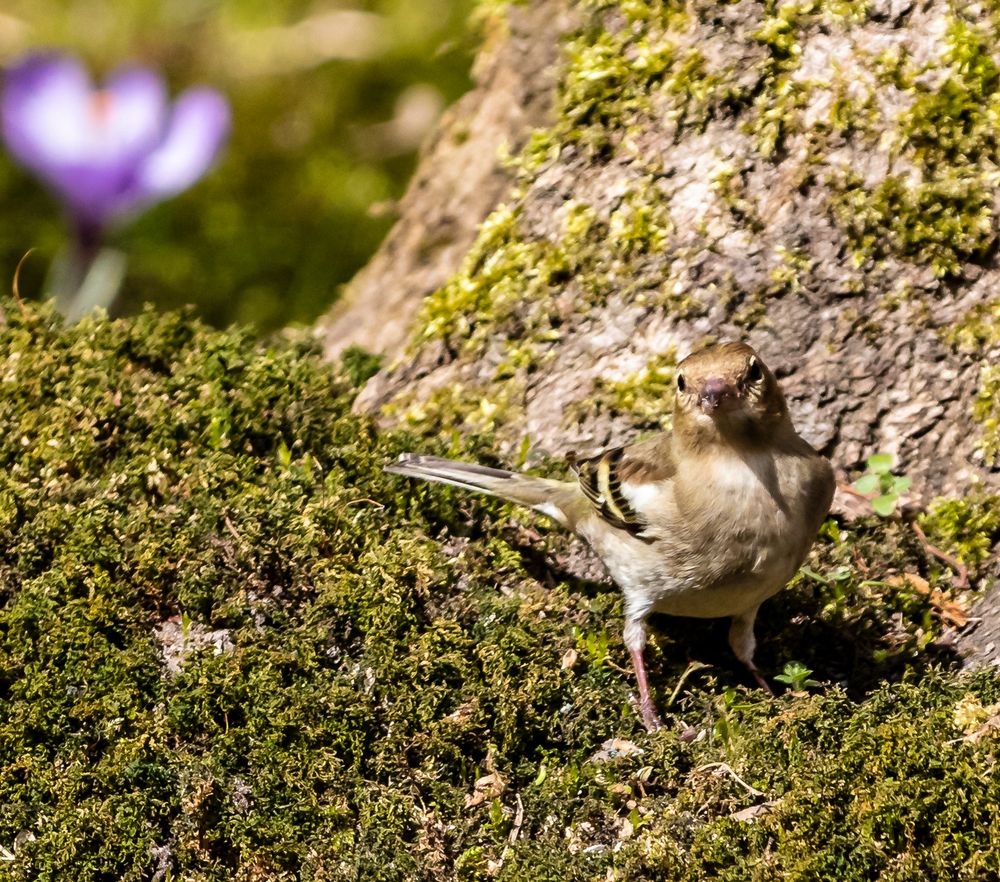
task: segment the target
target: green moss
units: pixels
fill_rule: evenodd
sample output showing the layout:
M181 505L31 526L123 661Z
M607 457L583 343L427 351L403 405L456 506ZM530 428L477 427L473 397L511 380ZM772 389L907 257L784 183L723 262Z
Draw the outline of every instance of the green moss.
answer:
M508 313L517 293L509 289L518 271L525 271L538 257L538 249L521 243L517 235L516 212L508 206L499 206L483 224L474 247L466 257L459 275L425 301L418 325L424 338L469 335L472 321L490 321L494 313L506 307ZM490 298L491 284L506 283L506 287L498 288L496 298ZM485 274L481 285L474 277L481 272Z
M565 321L604 304L612 294L623 300L656 304L683 315L696 308L694 301L663 286L662 252L673 228L665 195L653 177L642 177L626 190L602 218L591 206L570 200L559 209L557 238L527 240L520 234L518 207L501 206L487 219L459 274L425 300L416 327L420 329L411 345L416 348L430 339L441 339L462 359L473 361L487 359L494 364L491 374L477 383L449 384L415 401L404 392L385 407L386 413L399 415L414 429L436 432L464 425L470 431L485 431L515 416L527 377L545 360ZM573 315L567 312L565 296L568 285L573 287Z
M826 877L834 866L842 879L974 878L996 839L995 733L962 742L1000 697L995 679L933 671L932 642L941 629L930 595L887 580L890 573L921 572L924 559L909 530L881 518L841 531L829 524L800 578L761 613L759 661L771 672L794 658L833 683L815 695L769 698L743 689L720 624L654 619L648 665L669 725L647 737L631 707L618 591L569 577L559 563L575 541L494 501L383 475L382 465L414 447L490 462L486 437L453 438L450 450L404 433L382 433L350 411L361 354L331 368L297 342L261 347L240 331L216 333L184 317L146 314L132 321L88 320L66 329L49 313L11 311L0 338L0 839L15 855L2 866L11 880L189 879L605 879L610 866L632 878L747 879L766 858L775 878ZM937 505L926 524L935 541L983 551L982 537L996 528L984 499L967 509ZM669 393L670 358L663 358L621 393L630 407ZM181 636L182 668L169 674L160 656L167 623ZM642 751L602 760L594 755L609 737L631 741ZM714 666L691 675L670 708L665 703L692 655ZM731 816L766 799L774 805L751 826ZM719 763L765 795L746 791ZM195 639L210 631L225 636L215 644Z
M787 591L772 602L776 607L790 602L793 606L777 614L777 620L784 624L777 638L783 647L784 657L798 660L835 681L855 684L876 683L913 663L942 635L941 611L927 594L898 576L899 572L922 575L946 593L951 589L945 574L927 570L923 552L911 531L902 524L861 522L846 531L829 520L821 531L820 544ZM794 603L805 604L820 610L805 631L794 625ZM813 640L827 644L819 654ZM782 667L775 658L774 668ZM832 663L828 655L838 659Z
M837 217L852 236L862 260L869 256L886 254L883 236L888 234L888 243L902 255L929 264L938 276L958 274L964 261L982 256L993 239L993 218L990 204L983 192L984 181L978 171L942 170L917 185L902 176L890 176L872 190L866 190L860 178L850 178L838 198L836 209Z
M562 210L562 236L556 242L545 239L527 241L520 235L517 207L501 206L484 222L479 236L458 274L443 287L425 300L417 325L421 338L441 338L465 352L475 352L498 336L517 338L515 346L525 337L546 340L556 339L558 334L553 322L552 300L568 279L582 273L598 292L600 277L594 274L593 257L601 231L597 229L593 212L588 206L570 202Z
M1000 298L978 303L961 319L953 325L944 329L943 334L945 340L957 348L970 352L980 352L987 348L1000 345Z
M913 95L908 108L891 123L891 158L904 166L905 171L889 173L880 183L868 187L858 175L847 175L833 200L834 214L852 237L859 261L892 253L928 264L940 276L958 274L964 261L981 258L993 243L995 220L991 196L998 158L995 130L1000 104L1000 75L992 54L998 28L990 16L982 26L956 17L949 18L945 54L919 68L896 55L888 58L882 81Z
M738 223L753 232L761 232L764 228L756 203L748 193L745 178L733 165L728 163L721 165L713 176L711 182L714 191L722 203Z
M1000 392L1000 368L996 364L983 368L980 377L980 386L973 404L973 417L983 425L983 435L978 447L982 450L987 465L992 465L1000 454Z
M703 105L710 91L701 53L679 45L690 22L689 8L676 0L654 0L650 2L611 3L598 1L580 3L585 19L583 26L565 42L565 68L561 71L556 103L557 120L549 135L562 144L578 144L595 153L614 152L628 128L652 117L662 108L664 97L670 96L671 117L683 117L685 109Z
M439 339L465 359L478 360L488 355L495 367L482 386L451 384L416 402L404 393L387 406L387 412L403 414L409 426L433 431L462 424L479 432L511 416L511 407L517 407L517 394L529 373L543 361L553 342L561 338L560 326L565 318L556 301L570 279L578 289L578 308L603 303L611 290L605 270L598 267L597 256L610 231L608 221L600 221L591 207L581 203L567 202L560 211L559 238L526 240L520 235L517 207L501 206L486 220L459 273L424 302L416 327L421 329L410 345L415 348L428 340ZM654 240L650 228L650 210L644 213L641 205L619 209L624 220L616 233L621 251L646 252Z
M502 397L516 407L516 395L562 335L566 321L578 322L611 296L685 317L706 309L700 297L670 272L687 257L677 246L668 184L655 156L643 155L636 141L649 128L701 131L719 115L738 115L765 159L781 149L788 135L801 129L801 111L815 84L797 78L801 43L813 29L845 29L866 14L864 3L821 4L809 1L766 5L748 43L761 49L749 79L742 67L719 67L697 43L705 11L678 2L580 3L580 27L566 39L556 95L555 122L534 134L520 155L507 160L518 180L509 200L487 219L459 272L425 301L413 347L442 340L456 361L475 365L477 388L459 395L472 410L470 426L489 427L477 413L484 399L492 409ZM521 215L532 207L533 184L568 149L587 162L604 162L617 155L634 172L611 204L592 205L568 200L540 233L533 213L526 224ZM811 268L807 255L779 247L769 280L756 291L734 290L728 294L735 321L749 328L765 319L767 298L800 288L800 276ZM464 422L455 390L443 389L415 405L404 395L390 407L407 415L416 429ZM761 223L736 170L722 167L713 183L739 222L758 229ZM492 377L484 376L483 364L496 365ZM713 296L727 298L726 291L712 290Z
M425 435L439 435L446 440L452 438L459 431L470 433L485 433L493 431L496 427L518 418L519 394L523 391L517 383L510 382L487 387L471 383L452 383L437 389L420 399L404 394L399 396L384 408L384 414Z
M183 878L292 878L340 865L386 878L411 878L431 858L407 857L409 845L431 835L415 801L390 784L403 770L424 769L428 798L454 816L490 745L533 744L569 696L553 648L574 640L561 615L540 616L554 602L564 612L565 588L547 596L531 611L490 587L484 607L438 588L446 578L480 579L479 561L513 589L527 580L517 558L496 538L461 562L448 561L427 531L463 533L440 494L431 498L434 526L420 514L424 492L381 476L381 467L409 441L380 441L369 424L348 414L356 356L341 376L299 347L259 349L242 333L217 334L180 317L144 316L132 323L89 320L63 331L50 315L13 316L0 338L3 379L0 510L2 545L0 784L0 842L19 842L17 860L4 866L14 879L146 879L159 859ZM231 650L215 655L210 648L191 654L176 677L165 676L154 632L170 616L228 632ZM511 671L492 695L475 684L505 666ZM465 720L448 718L467 701L481 708ZM531 708L498 697L520 691ZM552 624L556 631L545 640L527 635ZM621 695L609 707L620 714Z
M383 360L381 356L372 354L356 346L350 346L341 354L341 366L352 385L360 386L377 373L381 367Z
M676 351L671 347L667 352L651 357L643 370L618 381L599 380L595 385L595 398L611 407L616 411L635 418L637 425L668 428L672 411L675 389Z
M706 12L690 5L662 2L635 2L626 4L584 3L591 13L586 25L566 44L567 65L560 79L556 126L528 150L535 168L541 156L550 156L553 142L582 144L595 153L611 153L627 147L631 130L667 121L679 131L702 131L714 117L747 112L742 128L753 136L756 151L765 158L773 157L790 133L800 130L800 112L815 85L796 77L803 35L811 28L843 29L867 16L866 2L823 4L811 0L765 5L759 25L749 38L767 51L755 65L756 79L747 80L744 65L714 68L696 42L698 17ZM616 15L622 11L630 24L623 28Z
M642 756L551 770L542 785L527 790L525 805L541 801L562 807L547 823L523 827L504 864L504 878L585 879L749 879L766 866L766 878L869 879L978 878L993 859L981 835L967 835L966 817L984 832L999 832L991 803L999 795L989 756L960 741L964 731L955 724L956 708L966 697L935 676L922 689L910 684L876 693L861 710L839 694L785 702L773 710L733 693L687 711L712 717L707 743L724 744L725 767L709 763L705 742L687 747L670 737L654 739ZM973 686L977 700L992 701L997 691L992 677L983 676ZM617 808L609 820L607 806Z
M932 542L941 548L954 554L965 564L974 567L987 560L993 547L1000 538L1000 497L978 493L963 499L938 499L933 502L928 512L920 518L920 524Z
M425 302L413 349L442 340L454 361L469 366L476 388L445 388L416 404L407 394L390 406L407 415L412 428L441 430L458 423L486 431L517 410L531 375L550 357L567 326L582 322L610 297L681 316L703 313L707 303L682 272L689 252L679 247L670 204L671 186L657 156L639 148L645 132L671 127L678 138L726 115L752 137L751 153L718 165L711 183L737 226L756 232L766 226L744 180L744 171L778 156L793 137L804 154L793 183L805 189L819 175L831 189L830 210L846 234L857 268L888 256L925 263L941 276L958 273L965 262L986 256L994 240L993 185L999 158L994 137L1000 98L1000 78L990 50L1000 30L992 10L973 23L954 13L947 18L942 57L917 63L900 47L860 58L861 76L833 67L822 80L807 79L800 67L804 47L821 32L844 35L870 15L867 2L820 3L812 0L762 4L755 25L746 31L739 66L726 66L702 41L711 12L709 7L658 0L622 4L591 0L577 4L579 27L565 40L552 125L536 132L510 166L518 180L509 202L489 216L458 274ZM813 270L809 254L790 243L775 249L766 280L749 289L731 278L714 279L708 296L725 305L731 319L747 329L766 321L769 298L799 291ZM628 166L625 191L610 203L569 200L543 225L535 215L536 185L550 164L567 156L586 177L589 167L616 161ZM823 167L826 148L848 138L889 155L889 174L874 182L854 173ZM969 319L961 345L988 340L992 321L985 309ZM829 106L822 118L806 120L805 110ZM867 277L856 273L847 284L861 291ZM882 90L897 93L898 101L880 99ZM885 107L906 107L890 120ZM708 232L708 216L698 221Z
M771 4L771 13L764 18L760 26L752 35L752 39L768 49L768 55L760 68L761 79L750 119L744 125L744 130L753 136L756 150L765 158L771 158L782 146L787 136L797 129L798 113L804 106L809 86L793 77L800 57L799 30L803 19L815 10L816 3Z
M611 212L608 227L608 243L614 256L626 260L643 255L660 253L667 244L673 231L673 224L669 213L667 200L651 178L644 178L634 185L625 193Z
M643 35L638 38L626 29L615 34L601 29L595 36L587 35L570 42L566 48L567 66L561 79L557 108L560 118L560 130L568 140L575 140L592 149L599 150L609 146L608 136L619 128L620 122L650 113L653 107L652 92L657 89L673 62L676 48L663 32L659 32L659 39Z

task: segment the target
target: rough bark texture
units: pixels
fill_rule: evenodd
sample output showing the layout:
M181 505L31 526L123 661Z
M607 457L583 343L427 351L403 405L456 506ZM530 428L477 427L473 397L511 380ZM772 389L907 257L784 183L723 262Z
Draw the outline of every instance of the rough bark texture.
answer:
M968 666L975 668L989 666L1000 669L1000 591L992 590L972 609L973 625L959 637L958 646Z
M510 186L512 176L501 161L501 146L517 153L533 128L543 124L550 109L560 34L569 27L564 9L513 8L506 24L496 23L473 69L476 86L444 115L431 141L425 146L423 160L399 206L400 218L374 258L348 285L342 298L320 324L328 356L333 357L350 344L375 352L394 353L406 343L420 301L447 281L474 240L477 228Z
M490 190L497 205L473 243L467 226L429 272L400 281L419 260L421 235L406 239L407 231L435 217L439 192L410 191L402 222L354 290L391 289L399 300L351 304L325 332L331 352L351 341L374 346L396 358L362 393L356 407L426 430L494 430L501 456L510 456L523 440L553 455L627 441L669 412L674 361L710 339L741 338L756 346L782 379L798 427L846 475L857 472L869 454L887 450L913 482L910 499L919 505L940 494L963 495L975 484L997 493L997 357L1000 353L997 168L1000 91L997 11L993 5L883 0L867 3L579 3L572 7L577 29L562 40L552 113L521 154L518 173L505 192ZM418 179L452 186L458 149L440 141L425 159ZM547 61L554 29L540 28L500 51ZM352 327L390 324L413 315L406 349ZM537 0L510 20L564 21L562 3ZM443 275L470 242L461 266L444 282ZM479 101L505 83L499 79L470 100ZM461 215L470 227L479 210Z

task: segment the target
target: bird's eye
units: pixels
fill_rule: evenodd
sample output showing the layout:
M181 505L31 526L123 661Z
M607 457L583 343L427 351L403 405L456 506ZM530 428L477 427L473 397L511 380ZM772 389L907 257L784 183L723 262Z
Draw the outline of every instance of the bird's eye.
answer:
M677 390L682 393L684 393L686 389L686 383L684 378L682 374L678 374L676 380Z
M757 359L752 357L750 360L746 376L748 381L752 383L759 382L763 376L761 365Z

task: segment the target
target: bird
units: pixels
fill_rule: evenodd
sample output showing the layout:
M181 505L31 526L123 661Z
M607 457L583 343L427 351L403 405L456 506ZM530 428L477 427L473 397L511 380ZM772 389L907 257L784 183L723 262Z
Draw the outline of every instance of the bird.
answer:
M761 604L784 587L802 564L829 510L836 484L831 463L796 432L778 381L753 348L741 341L708 346L687 356L676 366L672 429L629 445L614 447L583 459L569 454L570 480L560 480L409 452L384 469L389 473L453 486L498 497L533 509L576 533L592 547L625 597L622 638L631 658L637 683L639 715L651 732L662 726L649 685L644 658L648 616L654 612L697 618L731 617L728 644L768 695L772 691L754 663L754 623Z

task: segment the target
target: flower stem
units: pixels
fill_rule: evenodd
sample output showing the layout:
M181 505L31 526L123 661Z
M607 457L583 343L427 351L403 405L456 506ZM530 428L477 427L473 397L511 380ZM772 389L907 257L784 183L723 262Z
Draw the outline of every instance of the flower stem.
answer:
M121 252L103 247L104 238L102 226L84 220L76 219L72 225L74 235L70 245L57 260L53 267L49 289L55 299L57 308L71 322L76 321L95 308L108 308L116 299L124 277L125 257Z

